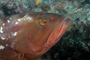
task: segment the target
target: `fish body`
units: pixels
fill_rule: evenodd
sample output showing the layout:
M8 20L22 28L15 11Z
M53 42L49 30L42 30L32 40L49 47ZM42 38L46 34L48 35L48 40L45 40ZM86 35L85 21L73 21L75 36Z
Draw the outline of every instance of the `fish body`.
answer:
M0 20L0 60L34 60L40 57L41 56L51 48L54 44L58 42L67 29L71 23L72 22L68 19L60 16L56 14L48 13L32 13L28 14L24 14L16 15L6 18L2 20Z

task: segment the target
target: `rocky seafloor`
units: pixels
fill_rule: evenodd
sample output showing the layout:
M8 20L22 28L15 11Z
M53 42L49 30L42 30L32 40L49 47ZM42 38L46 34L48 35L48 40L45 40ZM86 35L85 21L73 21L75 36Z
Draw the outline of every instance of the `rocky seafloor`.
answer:
M37 12L52 13L58 14L66 17L72 20L72 24L71 25L67 31L63 36L59 42L55 45L46 53L40 58L37 60L90 60L90 0L0 0L0 19L16 14L26 13L31 12Z

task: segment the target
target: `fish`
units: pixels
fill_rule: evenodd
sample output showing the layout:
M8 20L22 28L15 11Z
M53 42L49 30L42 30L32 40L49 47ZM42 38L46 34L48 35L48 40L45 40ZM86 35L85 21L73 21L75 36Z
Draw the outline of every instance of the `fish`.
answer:
M35 4L38 5L43 1L41 0L36 0Z
M70 25L71 24L71 20L62 16L58 15L59 14L47 13L36 13L32 12L34 13L20 14L15 15L2 19L0 19L0 60L35 60L40 57L45 53L54 45L59 41L62 36L66 31Z

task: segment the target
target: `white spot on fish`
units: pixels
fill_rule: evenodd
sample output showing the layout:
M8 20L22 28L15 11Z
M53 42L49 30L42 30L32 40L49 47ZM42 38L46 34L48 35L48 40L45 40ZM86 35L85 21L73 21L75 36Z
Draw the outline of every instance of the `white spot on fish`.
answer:
M0 45L0 49L3 49L6 48L2 45Z
M11 35L14 36L18 35L17 34L17 32L15 32Z
M21 21L21 19L18 19L18 21Z
M0 32L3 33L3 27L1 25L0 30Z
M0 38L3 40L5 40L5 38L3 37Z
M4 26L5 26L5 23L1 24Z
M10 23L10 20L7 20L8 23Z
M32 20L32 18L30 17L25 18L28 20Z
M19 24L19 22L15 22L15 24Z
M34 21L33 20L30 16L26 15L22 18L18 19L18 21L25 20L26 22L26 20L30 22Z
M8 46L8 44L5 45Z

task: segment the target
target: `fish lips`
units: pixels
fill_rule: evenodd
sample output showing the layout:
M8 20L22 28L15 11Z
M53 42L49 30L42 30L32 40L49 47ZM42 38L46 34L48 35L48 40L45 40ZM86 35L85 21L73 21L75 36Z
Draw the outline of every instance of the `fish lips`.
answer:
M67 18L63 18L59 20L61 21L59 22L57 22L57 23L53 30L48 38L47 42L46 43L46 47L51 48L54 44L58 42L62 36L66 31L70 25L71 24L71 20Z

